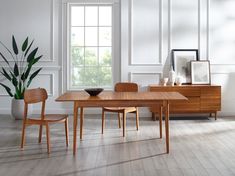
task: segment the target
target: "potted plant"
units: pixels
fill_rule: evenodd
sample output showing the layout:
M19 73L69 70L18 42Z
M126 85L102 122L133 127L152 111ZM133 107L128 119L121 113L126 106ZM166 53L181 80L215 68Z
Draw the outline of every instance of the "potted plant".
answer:
M29 44L28 36L21 45L20 49L17 44L14 36L12 36L12 50L8 48L5 44L0 41L0 45L4 48L5 52L4 53L0 51L0 57L4 61L5 65L6 66L3 66L1 64L0 73L9 83L10 84L5 84L1 82L0 81L0 85L6 90L10 97L13 97L12 101L12 105L11 109L12 115L16 119L22 119L24 114L23 115L24 109L24 100L23 102L24 94L25 90L29 87L32 81L38 74L42 68L40 68L35 71L32 70L32 68L42 57L42 55L38 56L36 56L38 51L38 47L34 49L31 49L34 41L33 39Z

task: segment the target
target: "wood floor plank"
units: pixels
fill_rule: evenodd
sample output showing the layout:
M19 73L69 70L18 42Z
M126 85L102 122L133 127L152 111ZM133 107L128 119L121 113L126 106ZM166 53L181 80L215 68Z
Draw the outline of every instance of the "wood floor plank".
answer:
M72 146L72 119L69 124L70 134L70 145L67 150L65 145L64 126L51 125L51 154L47 155L46 141L44 128L42 144L38 144L38 127L28 127L26 133L26 141L24 151L19 148L21 136L21 121L15 121L4 115L0 115L1 120L0 127L0 175L9 176L17 175L22 176L39 176L43 175L68 176L78 175L87 176L94 175L99 176L103 175L132 176L172 175L199 176L229 176L235 175L235 139L235 117L230 117L218 118L217 122L213 118L208 119L190 120L170 120L170 154L165 154L165 137L163 132L163 139L159 139L159 125L155 121L151 121L150 118L140 118L140 128L138 133L135 128L135 119L131 117L127 119L127 129L125 138L122 137L122 130L118 128L117 116L107 115L105 134L101 135L101 120L100 115L93 116L86 115L84 122L84 137L82 141L77 140L77 154L73 157Z

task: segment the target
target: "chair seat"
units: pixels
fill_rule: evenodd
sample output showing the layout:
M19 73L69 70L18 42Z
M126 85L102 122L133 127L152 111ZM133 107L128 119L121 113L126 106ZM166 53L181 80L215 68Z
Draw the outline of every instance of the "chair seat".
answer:
M125 110L127 112L132 112L136 111L136 107L103 107L104 112L105 111L114 112L123 112Z
M47 114L44 116L44 120L41 120L41 118L28 118L27 121L36 122L42 122L42 121L51 123L56 122L60 122L58 121L64 122L64 119L65 121L67 117L68 119L68 114Z
M53 121L51 122L56 121L60 121L65 119L68 118L68 114L46 114L45 116L45 120L49 121Z

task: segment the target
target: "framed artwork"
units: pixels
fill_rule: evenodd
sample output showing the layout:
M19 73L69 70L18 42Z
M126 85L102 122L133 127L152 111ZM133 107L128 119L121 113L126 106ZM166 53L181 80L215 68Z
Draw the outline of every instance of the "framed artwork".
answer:
M191 74L192 84L209 84L211 83L210 72L210 65L209 61L205 60L203 61L191 61Z
M172 52L172 65L175 72L177 76L177 77L181 77L183 85L184 84L190 84L191 82L191 75L190 62L193 61L197 61L199 60L198 55L198 50L196 49L173 49Z

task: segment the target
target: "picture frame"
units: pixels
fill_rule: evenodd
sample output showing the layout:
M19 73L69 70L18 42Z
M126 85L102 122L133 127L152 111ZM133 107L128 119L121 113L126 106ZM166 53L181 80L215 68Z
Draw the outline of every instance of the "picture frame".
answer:
M210 62L208 60L205 60L201 61L191 61L191 76L192 84L211 84L210 67Z
M176 75L181 78L182 82L182 84L191 84L191 73L190 62L193 61L197 61L199 60L198 53L198 49L173 49L171 53L172 53L172 62L173 70L174 70Z

